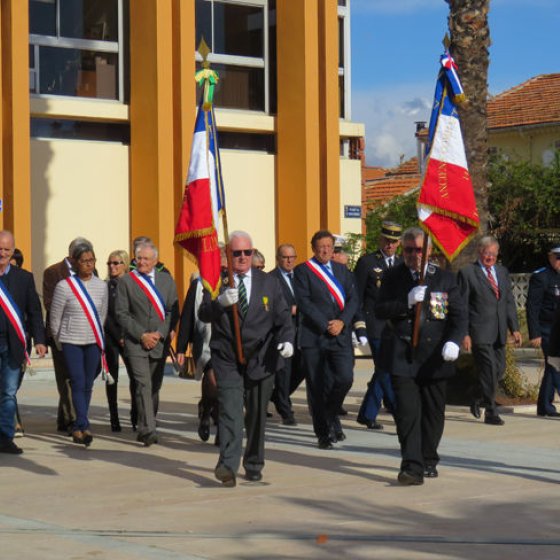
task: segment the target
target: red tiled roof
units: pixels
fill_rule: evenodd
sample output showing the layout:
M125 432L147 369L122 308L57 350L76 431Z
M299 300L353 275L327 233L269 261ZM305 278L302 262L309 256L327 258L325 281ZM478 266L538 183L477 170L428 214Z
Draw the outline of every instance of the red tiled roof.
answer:
M366 166L362 168L362 177L363 181L368 181L377 179L386 175L387 169L380 167L368 167Z
M489 99L487 108L488 128L493 129L531 125L560 123L560 73L540 75L532 78L521 84L503 92Z

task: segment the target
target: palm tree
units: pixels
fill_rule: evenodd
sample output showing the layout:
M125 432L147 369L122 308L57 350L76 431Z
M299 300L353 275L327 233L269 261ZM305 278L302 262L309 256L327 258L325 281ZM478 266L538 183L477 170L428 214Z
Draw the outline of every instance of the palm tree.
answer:
M448 24L451 37L450 50L458 66L461 80L468 102L459 107L468 164L478 208L481 224L481 233L486 233L488 226L489 215L488 208L488 190L487 169L488 162L487 107L488 86L487 82L489 59L490 33L488 23L488 15L490 0L447 0L450 6ZM472 242L453 263L455 268L473 260L474 245Z

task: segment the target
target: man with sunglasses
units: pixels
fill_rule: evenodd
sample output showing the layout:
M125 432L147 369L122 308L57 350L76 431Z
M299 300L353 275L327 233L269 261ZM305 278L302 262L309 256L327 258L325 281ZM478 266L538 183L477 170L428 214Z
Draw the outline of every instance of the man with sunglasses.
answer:
M404 262L386 272L375 306L376 317L386 322L382 335L379 363L379 367L391 373L391 380L396 399L396 412L395 417L402 458L398 481L404 485L422 485L425 477L434 478L438 476L437 465L439 461L437 450L444 428L446 379L454 374L453 362L459 356L459 346L466 332L467 325L465 307L454 275L427 262L431 252L431 243L428 239L424 280L420 283L424 234L420 228L414 227L406 230L403 235L403 248ZM419 337L415 348L412 343L417 303L421 306Z
M553 246L548 253L548 259L547 266L538 269L531 275L527 297L526 310L530 344L535 348L542 348L545 359L545 368L540 387L537 404L537 415L542 416L560 416L553 403L555 391L560 392L560 372L550 364L548 359L550 346L550 337L557 311L560 306L560 246Z
M246 481L255 482L261 481L264 464L264 441L267 404L271 396L276 371L282 367L282 360L292 357L294 336L288 306L285 300L278 279L252 266L253 243L248 233L234 230L229 240L234 276L234 286L222 286L220 294L214 301L206 290L199 311L199 319L212 324L212 331L210 344L212 365L215 371L218 390L220 455L215 471L215 477L226 487L236 486L236 475L241 461L244 422L248 441L242 458ZM243 362L237 356L233 312L238 314L243 352Z

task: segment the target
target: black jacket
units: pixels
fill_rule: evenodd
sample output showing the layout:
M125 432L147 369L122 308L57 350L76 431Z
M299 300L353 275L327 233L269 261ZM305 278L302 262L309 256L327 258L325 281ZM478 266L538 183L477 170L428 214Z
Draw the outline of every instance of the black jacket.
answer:
M547 331L551 328L555 318L556 311L560 305L560 272L557 272L549 265L535 271L530 278L526 304L526 309L529 337L531 339L541 337L543 326Z

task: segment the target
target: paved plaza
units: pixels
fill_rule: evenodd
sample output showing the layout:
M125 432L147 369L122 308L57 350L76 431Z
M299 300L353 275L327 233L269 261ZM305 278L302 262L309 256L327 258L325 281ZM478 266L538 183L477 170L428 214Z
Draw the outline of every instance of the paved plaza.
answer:
M505 427L488 426L473 418L466 407L448 407L446 428L441 448L440 477L417 487L400 487L396 482L400 457L394 424L389 414L381 414L384 432L369 432L355 423L356 411L370 373L370 360L358 360L355 384L345 403L350 413L343 421L348 438L333 451L317 450L301 388L295 396L297 427L283 426L276 415L269 420L264 478L261 483L246 483L241 476L235 489L222 488L212 475L218 452L211 442L201 443L196 433L199 384L167 375L164 382L159 419L160 444L147 448L139 446L127 420L129 403L125 382L120 385L120 405L123 433L111 434L102 382L96 381L91 411L95 439L89 450L78 446L56 431L56 386L48 361L33 364L37 374L26 379L18 396L27 434L17 442L25 450L22 456L0 455L0 558L4 560L127 559L169 560L182 559L279 559L287 558L354 559L560 559L560 419L535 417L534 407L504 414Z

